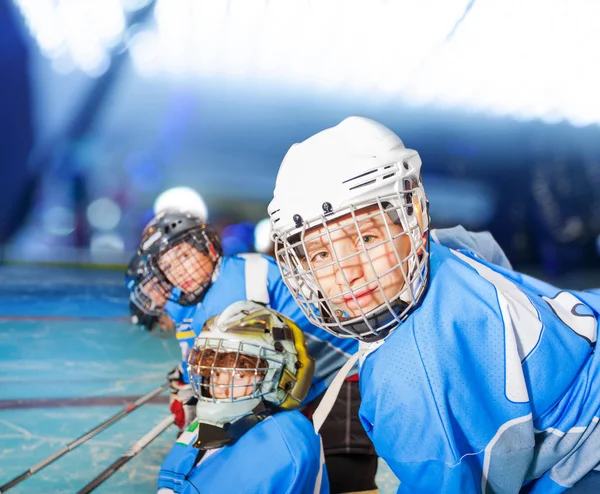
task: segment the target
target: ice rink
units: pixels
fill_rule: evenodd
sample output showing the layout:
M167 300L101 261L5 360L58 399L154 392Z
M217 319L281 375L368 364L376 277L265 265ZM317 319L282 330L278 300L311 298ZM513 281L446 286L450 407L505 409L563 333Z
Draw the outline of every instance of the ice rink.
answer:
M159 339L130 324L128 319L127 294L123 284L123 272L113 271L14 265L0 268L0 486L120 411L128 404L164 383L166 374L178 361L180 353L175 339ZM7 492L13 493L75 493L115 460L168 414L167 398L164 394L131 413L115 424ZM156 491L156 479L160 464L176 439L176 429L172 427L98 488L96 492L115 493L151 493ZM385 465L380 465L377 479L381 494L395 493L398 483Z

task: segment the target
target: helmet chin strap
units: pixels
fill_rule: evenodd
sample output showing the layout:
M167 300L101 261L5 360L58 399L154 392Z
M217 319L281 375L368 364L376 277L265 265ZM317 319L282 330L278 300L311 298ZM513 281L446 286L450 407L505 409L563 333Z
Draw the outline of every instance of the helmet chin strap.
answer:
M400 314L408 308L409 304L399 298L390 302L391 312L389 307L385 304L367 315L366 320L359 316L356 321L344 324L344 326L356 335L360 335L361 340L367 342L374 342L386 338L390 333L394 329L398 326L399 322L395 325L390 325L391 322L397 319L394 314ZM371 328L385 327L389 325L389 327L375 334Z
M218 448L230 445L234 443L238 440L249 430L257 424L271 415L275 412L275 408L261 399L257 406L248 414L232 422L228 422L220 426L215 425L199 421L198 435L193 447L205 450Z

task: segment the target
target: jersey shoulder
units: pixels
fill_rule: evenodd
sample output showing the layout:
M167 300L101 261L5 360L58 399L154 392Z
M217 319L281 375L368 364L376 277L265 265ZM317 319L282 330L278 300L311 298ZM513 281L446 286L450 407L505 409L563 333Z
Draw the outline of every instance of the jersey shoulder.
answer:
M239 486L244 485L247 492L265 493L278 492L293 494L298 493L312 493L317 476L319 460L319 449L314 440L309 434L311 427L310 422L297 411L278 413L266 419L255 426L234 444L224 448L201 464L204 479L218 479L218 492L239 492ZM312 435L318 438L312 429ZM233 477L231 471L237 472Z

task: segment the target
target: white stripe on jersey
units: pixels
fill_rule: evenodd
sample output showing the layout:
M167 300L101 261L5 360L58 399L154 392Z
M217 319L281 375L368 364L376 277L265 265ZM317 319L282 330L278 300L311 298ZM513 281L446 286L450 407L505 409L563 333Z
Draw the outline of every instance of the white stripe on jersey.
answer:
M246 300L260 302L266 304L270 304L270 299L268 289L268 261L261 254L240 254L245 260Z

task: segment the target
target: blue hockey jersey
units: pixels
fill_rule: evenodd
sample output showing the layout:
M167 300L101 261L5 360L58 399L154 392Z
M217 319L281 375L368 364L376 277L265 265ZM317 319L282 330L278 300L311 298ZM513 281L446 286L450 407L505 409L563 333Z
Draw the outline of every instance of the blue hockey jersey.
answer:
M379 455L385 460L401 481L398 493L516 493L526 484L527 492L549 494L563 492L600 464L600 361L595 350L600 302L600 294L591 292L561 291L545 283L432 242L430 264L430 285L421 305L382 344L376 344L361 366L360 385L362 400L360 418Z
M195 336L199 334L208 319L223 312L232 303L244 300L252 300L265 303L275 310L292 320L303 330L306 339L309 353L315 360L316 364L311 388L305 401L310 402L325 390L329 383L351 354L355 353L359 344L353 339L341 339L309 323L284 283L274 259L260 254L244 254L242 255L222 258L217 276L213 276L213 282L201 303L196 309L191 322L185 322L178 327L177 337L182 347L182 354L192 347Z
M200 450L192 447L197 437L198 422L194 422L186 432L182 434L162 465L158 480L158 494L178 493L227 494L237 493L260 494L329 494L329 486L326 469L320 458L320 440L309 421L299 411L279 412L257 424L232 445L208 451L198 461Z
M177 326L186 322L191 322L194 314L197 309L197 305L189 306L185 306L181 305L176 302L179 298L181 294L181 290L177 287L174 287L171 291L169 298L165 304L165 311Z

